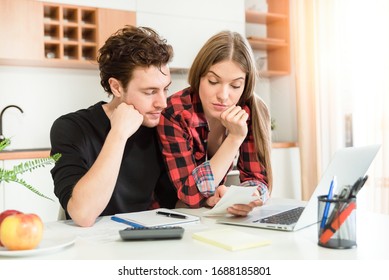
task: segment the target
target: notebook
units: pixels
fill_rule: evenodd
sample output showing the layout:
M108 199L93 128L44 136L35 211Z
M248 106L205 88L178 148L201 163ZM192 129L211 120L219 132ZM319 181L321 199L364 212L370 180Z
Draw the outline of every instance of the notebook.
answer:
M247 233L239 231L235 229L227 228L222 228L218 229L208 230L193 233L192 238L212 245L226 249L232 251L242 250L256 247L263 246L270 244L270 240L264 238L257 235Z
M254 209L247 217L224 217L216 221L218 223L254 227L288 231L295 231L309 226L318 222L317 211L318 203L316 198L320 195L327 195L332 178L335 176L337 177L338 187L346 185L352 185L359 177L363 177L366 173L377 153L381 145L371 145L369 146L344 148L337 151L333 157L329 165L326 169L316 188L308 202L302 202L296 203L292 202L285 204L273 203L272 199L265 205ZM288 216L288 222L277 222L279 216ZM294 221L291 217L295 214Z
M110 218L117 222L123 223L133 227L155 227L166 226L179 225L188 223L199 222L200 218L196 216L185 214L170 209L160 208L158 209L144 211L127 213L116 214Z

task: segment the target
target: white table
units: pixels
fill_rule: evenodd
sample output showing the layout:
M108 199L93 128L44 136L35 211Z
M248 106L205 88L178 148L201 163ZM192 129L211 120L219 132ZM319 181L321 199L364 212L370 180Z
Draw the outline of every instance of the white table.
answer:
M54 251L21 258L25 259L56 260L100 260L104 259L121 260L205 260L231 260L235 259L242 260L303 260L344 259L350 260L359 259L389 260L389 216L380 214L357 211L357 248L344 250L323 248L317 245L317 225L311 226L296 232L285 232L245 227L224 225L215 223L215 218L208 218L202 217L200 223L182 225L185 229L184 238L179 240L142 241L122 242L117 231L123 229L126 225L111 221L109 217L101 217L92 228L83 228L76 226L70 221L60 221L45 224L45 234L72 235L77 235L75 244ZM233 252L195 240L191 236L193 232L220 227L233 227L237 230L260 235L270 240L271 245ZM185 213L201 216L204 209L177 209Z

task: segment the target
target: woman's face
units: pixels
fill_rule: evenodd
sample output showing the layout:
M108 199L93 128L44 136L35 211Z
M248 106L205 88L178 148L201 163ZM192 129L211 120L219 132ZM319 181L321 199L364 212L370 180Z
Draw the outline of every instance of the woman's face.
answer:
M220 114L229 107L237 104L243 92L245 84L246 74L237 64L229 60L227 61L223 61L212 66L210 68L207 74L200 79L199 94L206 117L220 119Z

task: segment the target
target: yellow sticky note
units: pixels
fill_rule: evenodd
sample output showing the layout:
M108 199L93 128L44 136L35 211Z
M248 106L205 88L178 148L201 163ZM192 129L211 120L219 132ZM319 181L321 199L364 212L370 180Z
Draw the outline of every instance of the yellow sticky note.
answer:
M223 228L219 229L209 230L193 233L192 238L200 241L232 251L234 251L246 249L263 246L270 244L270 240L268 240L256 234L255 235L229 228Z

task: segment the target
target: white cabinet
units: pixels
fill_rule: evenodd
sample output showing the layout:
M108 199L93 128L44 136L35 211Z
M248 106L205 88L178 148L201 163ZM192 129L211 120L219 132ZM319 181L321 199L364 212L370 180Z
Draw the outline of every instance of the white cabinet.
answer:
M300 164L299 147L293 147L291 148L273 148L271 162L272 160L273 178L273 184L272 197L283 198L287 198L301 200L301 177ZM240 183L238 170L232 170L228 175L226 185L239 185Z
M157 0L143 0L137 2L137 17L136 15L137 26L147 26L153 28L173 46L174 50L174 57L171 66L173 68L186 69L190 67L195 56L207 39L218 32L224 30L230 30L245 34L245 13L244 0L215 0L211 1L205 0L192 1L170 0L161 1Z
M273 186L272 197L276 197L296 199L300 200L302 199L301 192L301 175L299 147L293 147L291 148L278 148L272 150L272 158L273 180Z
M54 193L54 186L50 171L54 165L48 165L48 166L36 169L32 172L23 173L21 177L29 184L33 186L42 193L54 200L52 201L41 197L35 194L21 185L13 182L9 183L2 182L0 187L2 203L0 203L1 211L8 209L15 209L27 213L35 213L39 215L44 222L54 221L57 220L59 208L59 203ZM5 169L11 169L16 165L29 160L5 160L3 165Z

